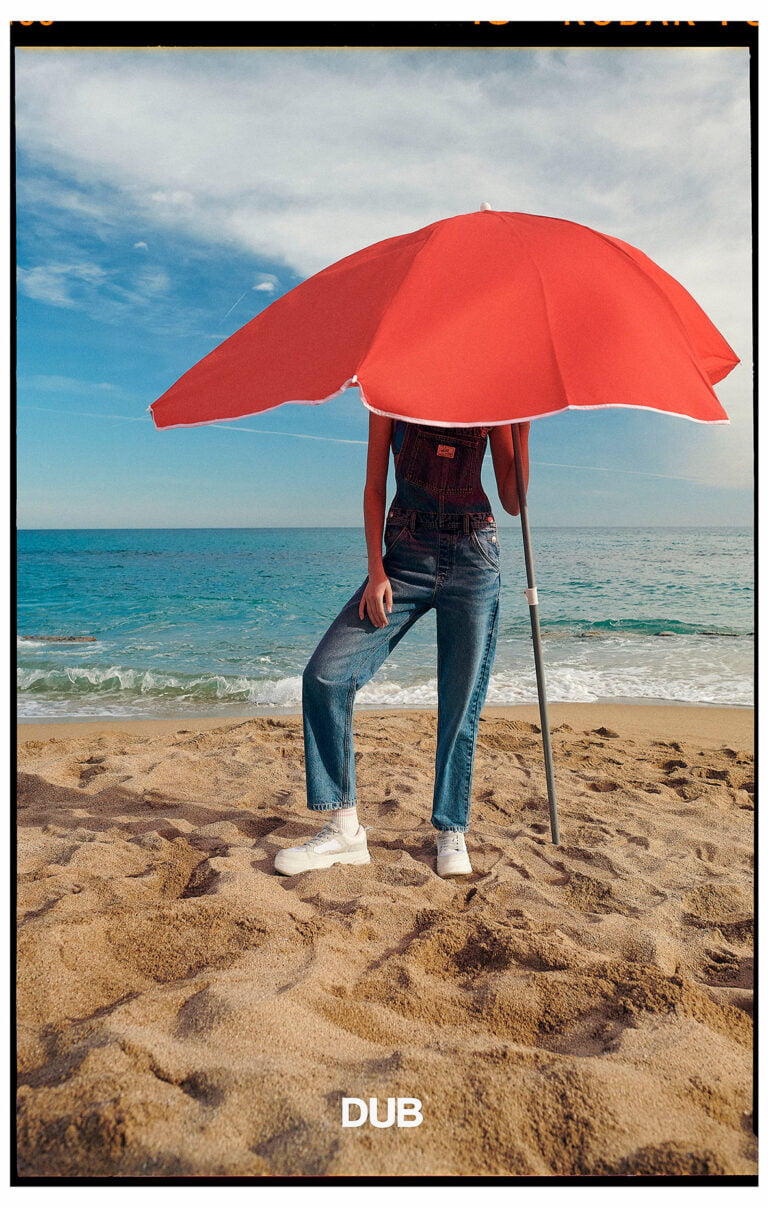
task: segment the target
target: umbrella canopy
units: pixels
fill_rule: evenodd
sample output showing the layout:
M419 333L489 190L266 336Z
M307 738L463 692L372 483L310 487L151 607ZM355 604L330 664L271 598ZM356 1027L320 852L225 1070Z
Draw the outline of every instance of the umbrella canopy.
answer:
M707 423L730 422L712 389L740 360L688 291L639 249L580 224L556 218L486 209L436 222L417 231L381 241L332 264L281 297L198 362L148 408L158 428L223 421L266 411L289 402L319 404L356 384L365 405L374 412L412 422L460 427L521 422L570 408L633 407L665 412Z

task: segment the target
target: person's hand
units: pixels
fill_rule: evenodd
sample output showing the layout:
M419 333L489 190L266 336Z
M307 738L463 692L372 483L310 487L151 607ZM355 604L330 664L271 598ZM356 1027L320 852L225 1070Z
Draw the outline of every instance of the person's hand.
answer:
M384 611L392 612L392 589L388 578L383 570L369 575L367 584L359 605L359 619L364 619L366 609L371 623L378 628L389 625Z

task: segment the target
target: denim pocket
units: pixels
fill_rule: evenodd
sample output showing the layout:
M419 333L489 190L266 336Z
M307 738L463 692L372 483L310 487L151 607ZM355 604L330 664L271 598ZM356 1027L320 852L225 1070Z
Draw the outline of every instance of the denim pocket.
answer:
M414 425L407 432L406 441L401 451L401 461L398 468L404 480L428 490L434 494L442 493L454 496L466 495L476 487L481 467L484 442L469 433L463 437L454 429L427 428Z
M473 543L486 561L497 571L500 566L500 552L495 524L478 529L471 529L471 536Z
M388 554L394 549L407 534L409 530L408 525L402 525L398 523L390 523L385 526L384 535L385 552Z

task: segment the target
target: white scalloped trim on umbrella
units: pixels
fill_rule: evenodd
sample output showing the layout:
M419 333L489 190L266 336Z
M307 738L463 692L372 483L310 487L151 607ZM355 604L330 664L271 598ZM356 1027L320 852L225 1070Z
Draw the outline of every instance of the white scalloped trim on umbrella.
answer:
M293 404L319 406L337 397L353 385L358 385L357 374L348 379L336 390L321 399L286 399L270 407L251 412L245 412L227 419L195 421L164 425L158 430L163 431L178 427L201 426L218 426L253 416L265 414L280 407ZM151 413L154 423L154 416L152 412L153 403L145 409Z
M730 424L730 419L721 419L703 420L682 413L672 412L663 408L657 408L635 404L613 403L589 404L566 404L562 407L553 410L532 415L499 420L476 419L469 423L430 421L423 418L405 416L384 411L375 407L367 401L362 385L355 374L351 383L357 386L364 406L370 411L381 416L401 420L426 426L467 428L502 426L509 424L531 422L571 410L579 411L596 409L617 408L633 409L653 412L705 424Z
M235 421L257 415L262 415L285 405L306 405L319 406L334 399L353 386L358 388L363 405L371 412L384 417L425 426L466 428L504 426L508 424L531 422L571 410L580 411L614 408L621 408L652 412L703 424L730 424L730 418L705 420L685 414L638 404L612 403L588 404L577 404L569 403L557 409L532 415L499 420L476 419L468 423L432 421L419 417L413 417L387 412L372 405L366 398L362 384L355 373L332 393L320 399L286 399L271 407L243 413L226 420L206 420L163 425L162 431L180 427L203 426L222 426ZM145 409L151 413L153 404Z

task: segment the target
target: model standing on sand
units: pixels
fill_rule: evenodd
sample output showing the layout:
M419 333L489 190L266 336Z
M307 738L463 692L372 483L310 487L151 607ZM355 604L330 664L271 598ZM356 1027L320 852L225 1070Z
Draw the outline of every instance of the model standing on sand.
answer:
M331 814L328 822L305 844L281 850L275 858L275 870L287 875L340 863L369 863L366 829L358 823L352 726L356 691L369 681L411 626L432 607L436 609L438 701L436 768L431 822L437 834L437 873L444 877L472 872L464 836L469 828L471 782L480 712L485 699L496 647L500 593L499 542L491 505L481 485L481 469L489 432L499 496L505 510L516 516L520 512L510 426L450 428L398 421L370 412L364 510L369 575L334 620L316 648L303 674L303 728L308 809ZM395 457L396 493L384 524L389 447ZM527 487L529 422L520 425L524 478Z

